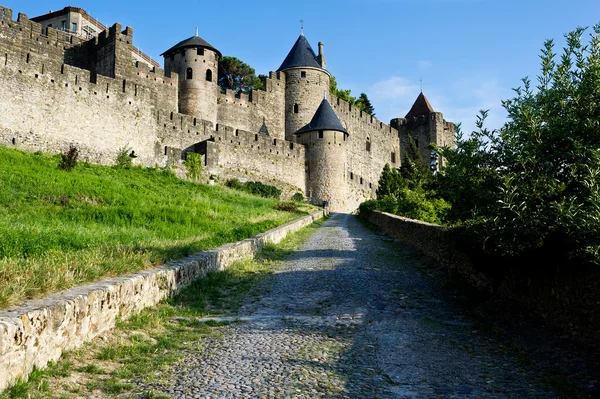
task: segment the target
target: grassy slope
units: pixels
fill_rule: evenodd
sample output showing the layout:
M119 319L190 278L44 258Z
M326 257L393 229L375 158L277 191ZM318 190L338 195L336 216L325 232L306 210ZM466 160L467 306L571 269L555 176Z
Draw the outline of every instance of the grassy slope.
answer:
M31 154L0 147L0 307L4 307L83 283L148 268L168 260L249 237L298 217L298 214L273 210L276 201L256 197L220 187L200 185L178 179L160 170L136 168L127 170L80 163L74 171L68 173L57 168L58 158L39 154Z

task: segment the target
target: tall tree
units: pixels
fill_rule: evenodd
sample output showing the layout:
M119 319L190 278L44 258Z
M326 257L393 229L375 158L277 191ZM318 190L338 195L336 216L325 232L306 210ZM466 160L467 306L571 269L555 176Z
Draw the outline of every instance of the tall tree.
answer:
M371 103L366 94L365 93L361 93L359 97L355 102L355 106L361 110L373 116L375 116L374 108Z
M256 76L254 68L235 57L227 56L223 56L219 61L218 83L222 91L229 89L237 93L235 94L242 93L248 94L251 90L263 89L263 83L260 78Z
M335 96L344 101L352 105L354 105L356 101L355 97L351 96L351 90L349 90L339 89L337 85L337 81L335 77L331 75L330 84L330 93Z

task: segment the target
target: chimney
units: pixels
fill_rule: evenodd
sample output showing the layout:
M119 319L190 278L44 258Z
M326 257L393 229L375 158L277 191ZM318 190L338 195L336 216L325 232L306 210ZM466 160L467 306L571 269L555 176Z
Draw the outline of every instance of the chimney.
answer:
M317 60L322 68L325 69L326 69L326 62L324 54L324 44L323 42L319 42L318 45L319 50L318 51L318 55Z

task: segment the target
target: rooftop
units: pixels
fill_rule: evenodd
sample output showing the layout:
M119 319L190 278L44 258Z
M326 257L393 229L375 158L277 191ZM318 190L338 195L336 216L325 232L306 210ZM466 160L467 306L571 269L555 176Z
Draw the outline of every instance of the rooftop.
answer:
M305 126L296 132L295 134L299 134L310 131L327 130L339 131L348 134L346 130L343 126L326 98L325 97L316 111L310 123Z
M416 116L428 115L434 111L432 107L427 99L421 91L415 102L408 113L406 114L405 118L418 117Z
M317 56L311 47L304 35L302 34L298 39L277 71L277 72L296 67L313 67L322 69L321 65L317 61Z
M202 48L210 50L215 52L221 57L220 51L215 48L199 36L195 35L178 43L174 46L162 53L161 56L167 55L176 51L176 50L188 48Z

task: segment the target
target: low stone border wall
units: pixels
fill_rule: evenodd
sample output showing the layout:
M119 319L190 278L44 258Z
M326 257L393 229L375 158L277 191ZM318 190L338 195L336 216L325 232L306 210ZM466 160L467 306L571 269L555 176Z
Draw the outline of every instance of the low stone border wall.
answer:
M34 367L44 368L50 360L58 360L64 351L72 350L114 327L117 318L125 318L172 295L210 271L223 270L235 261L250 258L267 243L278 243L290 233L294 232L323 217L327 211L319 211L246 240L224 245L216 249L199 253L154 269L81 286L37 300L27 301L24 305L0 310L0 392L19 380L27 377Z
M457 270L467 278L471 284L481 289L489 289L492 285L491 279L486 275L475 269L469 259L468 255L458 250L450 239L445 227L438 225L407 218L379 211L372 211L367 220L377 226L387 235L391 237L396 238L418 249L428 256L449 268Z
M367 219L377 226L387 235L400 240L420 250L446 267L458 271L471 285L500 297L512 300L564 332L587 344L599 346L600 336L600 273L598 266L582 267L573 270L569 265L553 264L540 270L520 270L518 266L507 264L505 268L495 270L495 276L482 271L485 265L476 263L465 253L457 249L447 230L441 226L402 217L374 210ZM486 262L484 258L477 262Z

